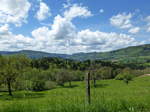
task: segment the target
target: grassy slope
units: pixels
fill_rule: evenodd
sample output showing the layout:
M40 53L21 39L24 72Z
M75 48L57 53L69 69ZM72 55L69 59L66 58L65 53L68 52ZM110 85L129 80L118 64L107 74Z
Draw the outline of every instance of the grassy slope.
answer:
M63 88L59 87L55 89L47 91L41 92L16 92L14 95L15 98L8 97L5 93L0 93L0 112L89 112L141 112L150 112L150 77L139 77L127 85L121 81L114 80L110 80L98 81L98 87L96 88L92 88L92 102L91 106L87 107L85 103L85 95L84 82L74 82L72 83L76 86L73 88Z
M78 60L96 59L109 60L129 60L133 61L138 59L137 58L141 60L150 60L150 44L146 44L148 45L134 46L130 47L117 50L108 52L101 52L93 53L95 52L89 53L79 53L71 55L60 54L48 53L38 51L22 50L24 51L14 52L1 52L0 50L0 54L4 55L17 54L24 54L30 57L34 58L51 57L57 57L68 58Z
M128 59L132 58L131 59L136 57L141 58L144 56L144 59L146 56L149 60L150 58L150 44L146 44L148 45L134 46L130 47L117 50L109 52L97 53L81 53L72 55L71 58L79 60L78 59L84 60L89 59L97 59L112 60L120 60L128 58Z

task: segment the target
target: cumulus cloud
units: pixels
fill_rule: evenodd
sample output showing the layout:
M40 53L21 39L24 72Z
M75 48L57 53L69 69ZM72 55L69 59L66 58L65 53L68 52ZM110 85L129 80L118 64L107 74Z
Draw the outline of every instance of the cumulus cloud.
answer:
M62 38L58 40L53 33L53 31L46 27L42 27L37 29L35 29L32 33L33 38L34 36L34 42L37 43L37 47L36 49L44 51L59 53L76 53L80 51L81 52L91 52L108 51L125 47L133 45L137 45L142 43L141 42L137 42L134 38L129 35L125 34L120 34L113 32L107 33L109 32L93 31L92 31L88 29L82 30L78 32L74 31L75 33L70 38L66 38L65 39L65 35L61 35L64 36Z
M87 7L84 7L77 4L74 4L73 6L68 9L70 10L66 10L64 13L64 17L69 20L71 20L76 17L87 17L92 16L91 10L90 12Z
M76 18L79 17L87 17L92 16L91 10L90 12L87 7L81 6L76 4L66 9L62 15L57 15L54 19L53 23L51 27L47 27L43 26L33 30L31 34L32 35L31 37L27 37L22 35L16 35L9 31L9 26L7 25L1 26L0 29L1 32L5 32L5 36L0 34L0 50L19 50L23 49L36 50L45 51L53 53L67 53L71 54L72 53L83 52L104 51L108 51L132 45L136 45L141 43L142 42L137 42L134 38L129 35L125 34L120 34L113 32L104 32L97 30L99 31L92 31L89 29L78 31L75 25L72 21Z
M120 14L113 16L110 18L110 22L113 26L123 29L131 28L132 27L131 20L131 18L134 16L130 13L128 14L124 13L121 13L123 14Z
M0 3L1 3L0 10L0 23L4 23L4 24L8 23L12 23L16 25L17 26L21 25L22 23L26 22L27 16L28 18L28 14L31 4L27 1L29 0L1 0Z
M77 44L75 45L82 45L87 46L87 49L85 50L90 51L88 50L93 51L108 51L120 48L138 44L134 38L129 35L125 34L118 34L114 32L107 33L109 32L94 31L94 32L88 29L84 30L83 30L79 32L78 31L77 37L74 42Z
M34 44L33 42L34 42L30 37L26 37L20 34L18 35L16 35L9 31L9 30L8 26L4 25L6 26L2 26L0 29L1 30L0 33L0 50L7 50L5 51L9 50L8 51L12 50L16 50L29 49L33 48Z
M36 14L36 18L41 21L46 19L47 17L51 16L50 8L47 6L48 5L43 2L40 2L40 6L39 9Z
M37 29L35 29L32 33L32 35L37 43L39 43L41 49L39 50L45 50L50 52L61 53L71 53L84 52L103 51L108 51L133 45L141 44L141 43L136 41L134 38L129 35L125 34L120 34L113 32L110 33L106 32L96 31L92 31L88 29L83 30L79 31L76 30L76 26L72 23L72 20L77 17L82 17L85 14L83 13L82 12L83 15L69 16L69 19L65 16L66 12L70 13L70 10L73 8L71 8L66 11L65 12L64 16L57 15L54 20L53 24L52 24L51 28L45 27L41 27Z
M75 30L75 27L72 22L67 19L66 18L59 15L57 15L54 20L54 23L53 23L51 32L56 39L60 39L69 38L70 36L70 38L74 35L75 31L74 33Z
M0 27L0 35L4 35L9 33L9 26L10 25L6 24Z
M133 25L131 19L133 18L133 14L129 13L130 14L125 13L121 13L119 14L118 14L114 16L113 15L110 19L111 26L112 25L118 28L123 29L129 29L128 32L134 34L138 33L140 31L140 27L137 27Z
M140 27L134 27L130 29L129 28L129 33L135 34L139 32L140 31Z

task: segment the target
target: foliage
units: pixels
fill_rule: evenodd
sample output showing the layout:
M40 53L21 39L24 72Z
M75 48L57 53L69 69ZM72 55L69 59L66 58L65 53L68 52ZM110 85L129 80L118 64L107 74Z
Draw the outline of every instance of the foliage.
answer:
M37 80L33 81L32 87L33 91L40 91L45 90L45 81L41 80Z
M0 77L2 81L2 83L6 84L8 88L9 95L12 95L12 89L11 91L12 85L15 81L16 81L20 74L24 72L25 68L28 66L30 66L30 60L23 55L13 55L15 56L11 56L1 57L0 60Z
M123 74L119 74L114 78L117 80L124 80L124 75Z
M45 87L43 87L47 90L54 89L56 87L56 83L52 81L46 81L45 83Z
M123 83L121 81L115 80L105 80L97 81L97 88L91 88L92 96L91 95L92 100L91 105L89 106L88 107L85 103L85 88L84 82L81 81L77 82L72 82L73 85L77 86L73 88L57 87L54 89L47 91L34 92L30 91L20 91L14 92L14 96L12 97L7 96L5 92L1 92L0 103L0 112L149 112L150 110L150 93L149 95L150 89L149 87L150 77L137 77L139 78L135 78L131 84L127 86Z
M74 78L71 72L71 71L63 69L62 69L58 71L56 75L56 83L59 85L64 86L64 83L67 82L71 82L73 79ZM70 86L71 86L71 85L70 84Z
M127 85L129 82L130 80L131 82L134 77L134 75L132 73L131 69L127 68L126 68L121 72L123 73L118 74L115 79L118 80L123 80Z

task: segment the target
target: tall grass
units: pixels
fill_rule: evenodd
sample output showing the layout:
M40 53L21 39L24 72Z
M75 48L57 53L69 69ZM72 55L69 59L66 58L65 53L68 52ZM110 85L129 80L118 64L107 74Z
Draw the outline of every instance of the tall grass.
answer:
M15 92L13 97L9 97L6 93L1 93L0 98L0 112L150 112L150 77L142 77L138 78L137 78L133 81L127 85L121 81L111 80L98 81L97 87L95 88L92 87L91 93L92 97L92 101L91 105L86 104L85 99L85 91L84 82L73 82L74 85L77 85L72 88L65 88L59 87L52 90L40 92L23 91L19 92Z

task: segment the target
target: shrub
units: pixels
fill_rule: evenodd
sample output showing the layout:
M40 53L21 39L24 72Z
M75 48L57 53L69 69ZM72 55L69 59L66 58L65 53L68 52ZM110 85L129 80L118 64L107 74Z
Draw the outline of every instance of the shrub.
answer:
M52 81L46 81L45 84L45 89L50 90L48 89L52 89L56 87L56 83Z
M37 81L33 81L32 86L32 90L35 91L40 91L45 90L45 82L41 80L35 80Z
M127 73L120 73L122 74L118 74L115 78L117 80L123 80L127 85L129 82L130 81L135 77L131 74Z
M123 74L119 74L114 78L117 80L123 80L124 79L124 75Z
M130 81L133 79L133 75L129 74L124 74L124 81L127 85L129 82Z
M57 85L64 86L65 81L66 82L69 82L73 80L73 76L72 76L70 71L69 73L69 71L65 69L62 69L58 71L56 75L56 81Z

